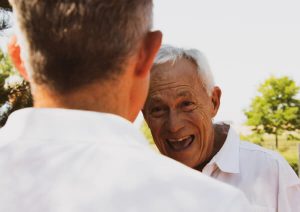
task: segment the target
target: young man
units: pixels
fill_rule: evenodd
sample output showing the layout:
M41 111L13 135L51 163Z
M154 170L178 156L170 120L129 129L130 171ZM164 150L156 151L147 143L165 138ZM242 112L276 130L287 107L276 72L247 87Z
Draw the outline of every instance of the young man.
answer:
M45 1L11 0L17 24L17 40L10 45L10 53L16 67L30 82L34 99L34 108L21 110L12 114L5 126L0 132L0 211L18 212L23 211L37 212L46 211L56 212L137 211L247 211L247 202L240 192L230 187L217 182L194 171L170 159L160 156L150 150L143 137L131 124L143 105L147 95L149 80L149 72L156 53L160 47L162 34L157 31L151 33L152 0L91 0L87 1L75 0L59 0ZM17 42L21 45L19 50Z

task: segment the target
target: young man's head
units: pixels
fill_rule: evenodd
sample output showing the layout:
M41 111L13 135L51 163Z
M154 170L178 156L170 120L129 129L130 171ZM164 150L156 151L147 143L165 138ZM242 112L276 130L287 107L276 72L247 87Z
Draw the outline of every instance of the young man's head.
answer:
M98 92L89 90L89 85L104 85L110 91L117 86L110 86L113 81L115 85L122 84L120 77L129 75L128 71L132 71L132 76L139 77L134 79L128 78L127 88L143 88L138 100L131 95L125 94L141 107L145 92L148 88L148 76L152 61L160 44L161 36L160 32L150 32L152 21L152 0L88 0L53 0L49 1L41 0L30 1L26 0L10 0L16 18L18 43L21 47L21 63L15 65L26 75L33 86L33 92L40 90L48 91L56 96L65 97L85 89L90 93ZM18 61L16 51L12 50L13 60Z

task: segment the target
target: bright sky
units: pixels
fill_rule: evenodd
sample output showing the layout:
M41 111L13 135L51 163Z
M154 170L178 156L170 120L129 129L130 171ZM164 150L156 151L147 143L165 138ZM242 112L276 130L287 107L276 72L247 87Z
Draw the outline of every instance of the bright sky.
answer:
M220 86L223 92L221 107L216 120L232 121L236 124L240 124L244 122L246 118L243 114L243 109L247 108L256 93L258 87L265 79L271 75L280 76L287 75L291 77L300 85L300 0L253 0L249 1L241 0L165 0L154 0L155 7L154 12L154 28L162 31L164 35L163 42L181 47L196 48L200 50L206 55L208 59L215 78L216 84Z

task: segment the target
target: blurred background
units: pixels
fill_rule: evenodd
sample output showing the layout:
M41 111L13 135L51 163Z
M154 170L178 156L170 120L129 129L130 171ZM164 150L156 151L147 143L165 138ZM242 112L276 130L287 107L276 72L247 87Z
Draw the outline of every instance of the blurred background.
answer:
M300 78L300 0L253 0L249 1L239 0L212 0L208 1L200 0L154 0L154 28L163 31L163 43L186 48L197 48L205 54L210 64L216 83L222 90L221 106L215 121L224 121L233 125L244 140L249 140L255 143L280 152L289 162L296 172L298 172L298 152L300 121L299 94ZM151 136L146 126L144 126L145 133L151 141ZM262 120L261 116L268 120Z
M300 81L300 0L254 0L250 1L232 0L212 0L208 1L200 0L154 0L154 28L163 31L163 43L186 48L197 48L205 54L210 64L216 83L222 90L221 106L215 121L222 121L232 124L240 134L241 138L279 152L287 159L296 172L298 172L300 130L300 107L299 103L300 95L299 91ZM0 35L0 124L4 125L7 117L12 111L33 105L29 85L16 72L12 66L6 48L9 38L13 33L13 21L8 2L0 0L0 24L1 28ZM142 130L153 145L151 134L140 113L135 125Z

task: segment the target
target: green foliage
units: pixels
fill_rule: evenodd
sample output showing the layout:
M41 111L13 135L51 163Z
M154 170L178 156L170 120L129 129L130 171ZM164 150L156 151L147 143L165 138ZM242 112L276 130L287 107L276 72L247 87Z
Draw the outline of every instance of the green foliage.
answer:
M290 165L297 175L298 175L299 171L299 166L297 162L289 162Z
M10 76L8 75L16 73L13 68L10 60L8 56L6 55L0 50L0 73L1 75Z
M262 134L260 134L255 132L250 135L246 135L248 136L242 135L240 136L241 140L248 141L249 141L258 145L262 146L263 144L264 139Z
M152 136L151 131L146 122L144 121L141 127L141 130L144 135L153 149L156 151L158 151L158 150L155 144Z
M10 77L15 76L18 78L20 78L12 67L10 59L0 50L0 108L5 111L0 110L0 127L4 125L9 114L14 111L22 108L32 106L33 102L31 94L30 89L29 83L23 80L16 82L8 83L7 81ZM3 108L4 103L7 107Z
M15 72L7 55L5 55L0 49L0 106L3 104L7 101L8 101L8 95L9 91L6 89L5 88L5 80L11 75L15 74Z
M146 122L144 121L141 127L141 130L142 132L145 136L147 140L148 140L151 145L154 145L154 141L150 130Z
M280 148L279 152L282 154L282 155L288 162L295 172L297 175L299 172L299 168L298 159L296 151L294 152L293 153L292 148L284 147L286 148Z
M245 114L248 119L246 124L254 127L252 130L259 134L266 133L270 134L275 135L276 139L276 146L278 146L277 142L278 136L288 131L295 131L300 129L300 100L295 98L298 93L300 88L296 84L293 80L288 77L284 77L278 78L272 76L268 79L262 84L260 86L258 90L260 94L253 99L249 109L245 111Z

